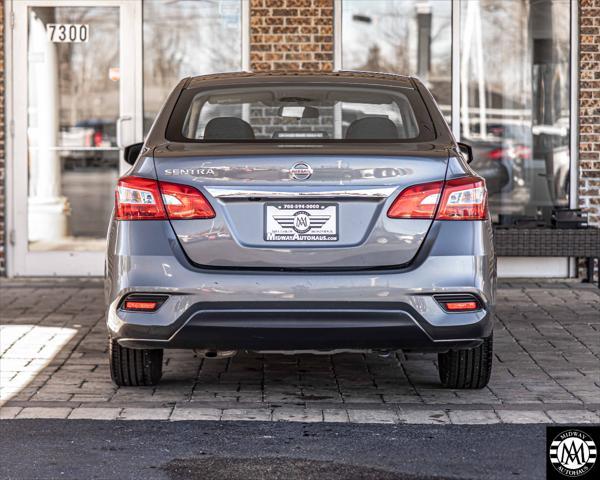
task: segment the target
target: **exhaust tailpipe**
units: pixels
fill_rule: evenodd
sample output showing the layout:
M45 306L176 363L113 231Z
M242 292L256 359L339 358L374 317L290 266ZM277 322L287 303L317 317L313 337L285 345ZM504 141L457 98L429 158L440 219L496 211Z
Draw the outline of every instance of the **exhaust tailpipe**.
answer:
M216 350L204 349L194 349L194 353L202 358L218 359L223 358L231 358L237 354L237 350L220 351Z

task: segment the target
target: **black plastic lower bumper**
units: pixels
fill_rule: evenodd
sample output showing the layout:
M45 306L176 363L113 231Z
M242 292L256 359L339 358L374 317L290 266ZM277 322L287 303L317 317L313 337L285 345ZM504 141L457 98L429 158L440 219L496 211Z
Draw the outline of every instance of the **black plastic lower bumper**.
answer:
M423 351L445 351L451 348L464 348L476 346L491 332L492 327L489 314L479 322L459 326L433 327L406 304L403 309L354 309L350 310L326 308L318 309L257 309L255 304L253 309L228 309L201 310L191 313L174 332L167 337L158 338L148 335L152 331L147 326L141 327L131 324L125 325L117 339L121 345L133 348L191 348L221 350L323 350L346 349L399 349Z

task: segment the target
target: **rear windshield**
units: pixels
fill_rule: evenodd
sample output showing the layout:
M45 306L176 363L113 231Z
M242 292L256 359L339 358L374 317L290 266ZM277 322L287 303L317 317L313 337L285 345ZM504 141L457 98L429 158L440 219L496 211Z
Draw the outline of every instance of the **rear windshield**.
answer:
M167 136L170 141L197 142L308 142L415 141L432 140L434 136L431 120L417 91L407 88L377 88L358 86L319 85L270 85L243 88L201 89L186 89L180 97L168 126Z

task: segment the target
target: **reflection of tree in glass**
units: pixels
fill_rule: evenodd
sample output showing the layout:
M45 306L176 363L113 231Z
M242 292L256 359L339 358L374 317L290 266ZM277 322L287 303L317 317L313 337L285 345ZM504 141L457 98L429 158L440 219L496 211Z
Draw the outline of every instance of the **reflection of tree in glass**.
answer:
M343 68L351 69L386 72L420 76L432 89L437 100L444 105L450 105L451 59L451 0L401 0L397 1L375 0L343 0Z
M109 80L109 68L119 66L119 33L118 10L114 8L104 8L63 7L51 9L44 23L86 24L90 26L89 41L84 43L55 43L58 64L59 94L59 115L61 127L64 129L92 121L105 122L114 122L118 115L119 102L118 97L119 83Z
M481 25L481 39L473 34L469 45L471 53L481 47L483 55L483 65L479 68L474 59L474 52L468 63L470 98L469 106L479 106L479 99L476 91L479 77L483 75L485 82L485 94L488 106L507 108L532 108L535 67L553 70L549 77L555 76L558 82L564 85L568 82L569 40L569 1L548 1L534 2L518 0L499 2L492 0L482 0L478 2ZM471 28L467 11L474 6L465 1L461 14L462 36L461 48L464 53L466 47L464 39L467 29ZM560 88L554 93L560 97L568 96L568 88ZM564 97L559 104L568 104L568 98ZM542 48L544 41L548 47ZM529 110L526 118L531 118ZM496 48L490 49L493 44Z
M523 106L530 102L527 86L531 87L531 66L529 37L528 33L529 13L528 2L517 1L499 2L487 0L479 1L481 10L480 15L482 36L479 40L473 35L471 43L471 49L483 48L483 72L475 72L471 78L474 83L479 74L485 73L485 77L487 96L491 99L499 94L503 94L503 102L505 107ZM488 45L495 45L497 48L490 49ZM472 104L478 100L474 97Z
M156 1L144 3L144 101L145 117L149 120L156 114L166 96L181 78L186 76L237 70L241 70L241 4L239 0L231 0L224 2L203 1Z

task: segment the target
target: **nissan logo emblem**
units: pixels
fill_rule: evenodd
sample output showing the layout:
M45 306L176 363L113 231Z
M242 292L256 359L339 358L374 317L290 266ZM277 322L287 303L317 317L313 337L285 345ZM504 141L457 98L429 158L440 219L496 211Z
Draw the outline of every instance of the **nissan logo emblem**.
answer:
M304 163L297 163L291 168L289 172L292 179L299 180L305 180L311 177L313 170L308 164Z

